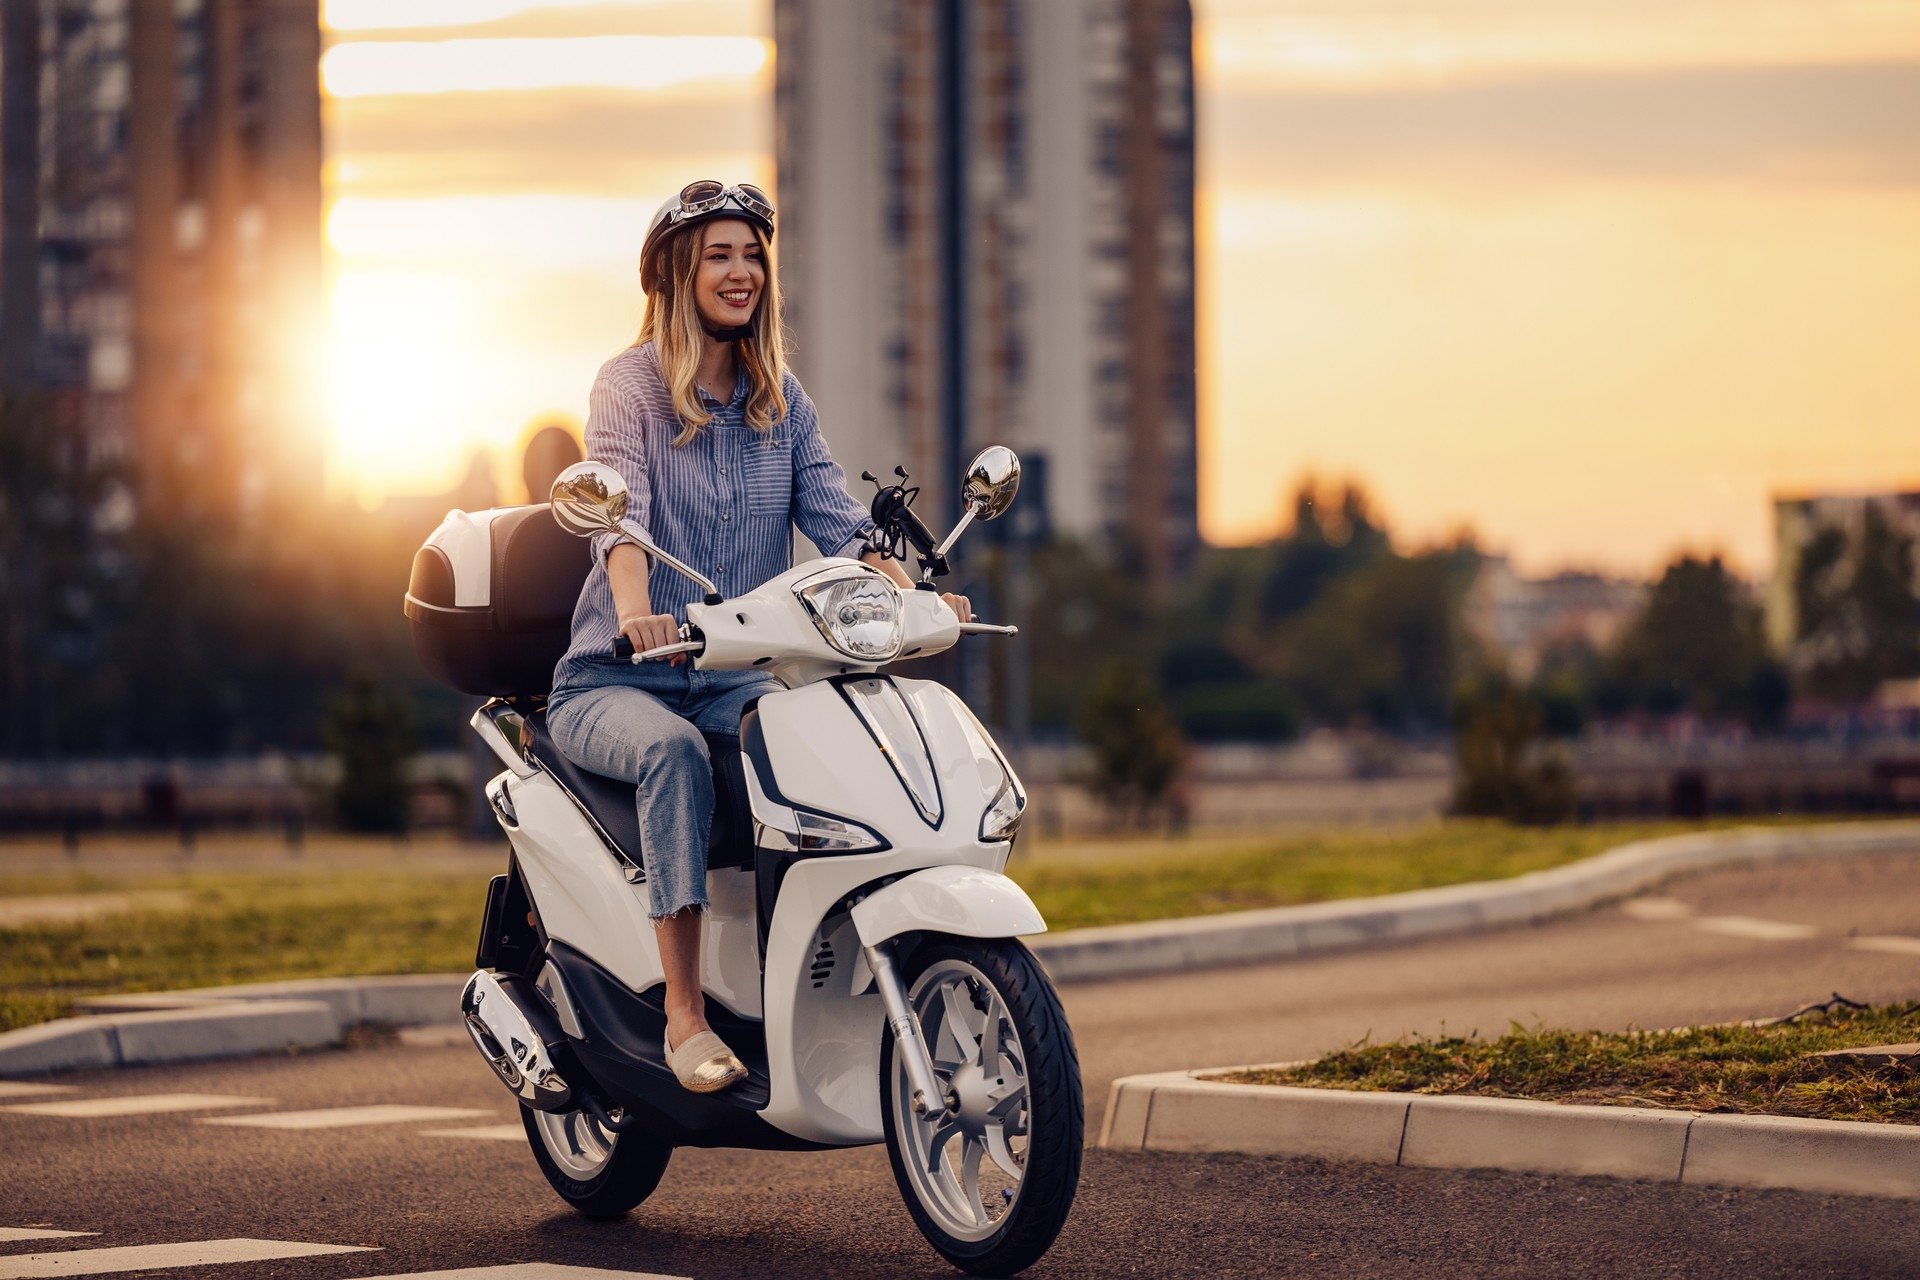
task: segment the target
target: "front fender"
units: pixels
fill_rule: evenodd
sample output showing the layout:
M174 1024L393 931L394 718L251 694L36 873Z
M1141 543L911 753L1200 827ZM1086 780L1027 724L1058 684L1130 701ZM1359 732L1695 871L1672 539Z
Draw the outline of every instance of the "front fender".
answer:
M919 870L876 890L852 908L851 916L862 946L872 946L908 931L924 930L971 937L1009 937L1043 933L1048 926L1026 892L1005 875L970 866L945 865Z

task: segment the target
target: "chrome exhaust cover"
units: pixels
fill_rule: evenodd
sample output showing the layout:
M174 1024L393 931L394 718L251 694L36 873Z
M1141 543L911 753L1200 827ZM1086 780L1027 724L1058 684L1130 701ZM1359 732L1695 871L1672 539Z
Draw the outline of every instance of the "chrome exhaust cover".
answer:
M564 1043L565 1037L552 1013L542 1007L541 995L522 980L511 975L496 975L483 970L473 974L463 990L459 1006L472 1042L506 1087L521 1103L539 1111L562 1112L577 1109L572 1089L556 1069L550 1045Z

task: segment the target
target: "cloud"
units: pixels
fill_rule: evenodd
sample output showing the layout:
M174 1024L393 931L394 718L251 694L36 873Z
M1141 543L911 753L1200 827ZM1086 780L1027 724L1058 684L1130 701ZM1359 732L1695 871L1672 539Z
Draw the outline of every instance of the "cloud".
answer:
M1448 180L1574 176L1743 178L1791 182L1920 183L1920 61L1864 65L1697 69L1673 71L1550 74L1461 86L1337 92L1203 90L1201 123L1205 161L1208 179L1281 183L1409 178Z
M745 92L771 61L771 42L748 36L698 35L609 35L530 38L441 39L420 41L349 41L336 44L323 55L320 72L327 93L336 98L382 95L433 95L460 92L524 91L591 85L646 91L664 90L703 80L733 81Z
M344 194L381 197L541 191L615 195L674 190L696 176L769 182L772 123L770 105L756 93L685 91L669 94L637 94L590 87L511 95L453 94L431 100L383 96L329 103L329 145L334 156L333 187Z

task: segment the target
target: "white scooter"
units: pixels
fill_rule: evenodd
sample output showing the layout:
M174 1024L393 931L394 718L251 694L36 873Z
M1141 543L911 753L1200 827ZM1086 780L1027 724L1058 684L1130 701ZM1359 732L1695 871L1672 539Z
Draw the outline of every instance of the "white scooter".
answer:
M623 1214L652 1193L675 1146L817 1149L884 1143L908 1209L933 1248L965 1271L1008 1275L1048 1250L1071 1208L1081 1163L1083 1104L1075 1046L1054 989L1019 937L1046 929L1030 898L1002 873L1027 800L1014 770L967 706L941 685L882 673L886 663L947 650L965 633L1013 634L1013 628L960 622L932 586L954 541L972 520L997 517L1018 490L1018 459L995 446L969 466L960 524L937 546L913 512L905 475L875 495L876 541L920 553L921 589L904 591L868 564L844 557L811 560L730 601L626 519L626 485L612 468L586 461L561 474L547 506L451 514L416 559L406 605L423 662L454 687L494 695L471 722L506 767L485 790L512 847L508 871L492 881L475 972L460 1001L473 1042L520 1104L534 1158L560 1197L590 1216ZM543 698L587 560L572 535L616 531L706 588L706 603L689 605L682 642L632 656L635 661L686 653L699 669L765 669L786 685L745 712L737 739L709 737L717 794L701 977L711 1023L749 1068L749 1078L716 1095L683 1090L663 1061L662 971L649 918L633 787L574 767L546 735Z

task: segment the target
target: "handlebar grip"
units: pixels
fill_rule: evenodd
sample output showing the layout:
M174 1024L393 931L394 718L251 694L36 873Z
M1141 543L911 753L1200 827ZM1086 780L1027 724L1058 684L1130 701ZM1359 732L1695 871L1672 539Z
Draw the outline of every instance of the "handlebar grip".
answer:
M634 653L633 644L622 634L614 639L612 651L615 658L631 658Z

